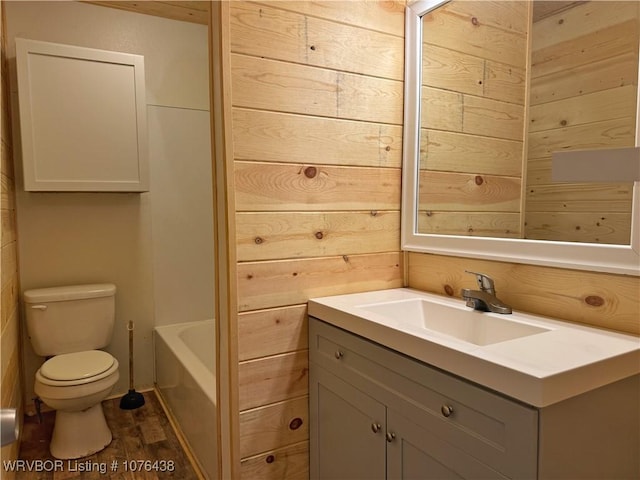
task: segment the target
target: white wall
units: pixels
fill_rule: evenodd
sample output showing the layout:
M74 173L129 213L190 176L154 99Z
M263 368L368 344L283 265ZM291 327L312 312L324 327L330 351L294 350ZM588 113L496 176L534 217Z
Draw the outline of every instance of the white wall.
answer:
M210 149L210 120L208 111L156 106L148 106L150 156L153 160L153 166L151 170L152 200L151 206L156 326L213 318L214 314L213 295L214 290L213 227Z
M175 200L182 196L168 184L175 171L161 171L175 162L205 157L208 138L202 139L195 156L179 138L170 139L172 124L154 112L173 109L190 122L194 122L194 116L188 111L208 111L208 40L206 27L81 3L61 1L57 2L5 2L9 56L15 79L15 50L13 38L20 37L145 55L146 86L151 139L157 143L150 145L151 192L142 194L87 193L28 193L23 191L19 146L19 139L15 141L19 254L21 290L56 285L96 282L111 282L117 285L116 310L117 321L114 337L108 349L121 363L121 379L113 391L117 394L127 391L127 320L136 321L136 389L150 387L153 382L152 332L156 315L165 323L170 323L161 309L166 308L167 292L173 282L181 285L193 278L205 279L212 274L213 245L209 226L202 224L202 231L192 228L181 244L182 250L174 249L175 239L154 238L172 231L163 222L173 223L176 211L180 212L181 220L192 226L201 223L202 212L211 211L210 192L192 222ZM185 305L199 304L199 311L213 310L213 288L211 279L210 297L196 298L202 290L181 290L180 297L173 297L173 311L180 311L180 301ZM171 262L193 265L196 252L188 243L189 237L201 238L207 239L198 244L203 256L199 271L186 279L184 271L171 271L171 264L161 260L171 254ZM32 397L33 375L42 361L25 341L26 400ZM210 164L198 171L202 185L210 185ZM205 131L201 120L202 112L193 125L200 133ZM162 297L156 309L154 301L154 283L159 286L156 297ZM12 82L12 101L16 112L17 93ZM185 205L197 201L189 191ZM176 210L169 212L166 205L176 206ZM159 263L154 274L154 259ZM173 229L175 237L183 233Z

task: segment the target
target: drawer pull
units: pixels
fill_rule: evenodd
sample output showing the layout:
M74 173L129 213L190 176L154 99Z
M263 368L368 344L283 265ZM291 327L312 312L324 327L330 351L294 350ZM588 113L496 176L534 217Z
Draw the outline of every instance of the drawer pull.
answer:
M443 416L448 418L449 417L453 414L454 410L452 406L448 405L443 405L441 408L441 412Z
M338 350L334 353L336 359L340 360L343 356L344 355L342 351Z
M371 428L373 432L373 433L377 433L380 431L381 427L382 426L378 423L375 423L375 422L371 424Z
M386 441L390 443L393 442L396 437L395 433L391 432L387 432L385 436L386 437Z

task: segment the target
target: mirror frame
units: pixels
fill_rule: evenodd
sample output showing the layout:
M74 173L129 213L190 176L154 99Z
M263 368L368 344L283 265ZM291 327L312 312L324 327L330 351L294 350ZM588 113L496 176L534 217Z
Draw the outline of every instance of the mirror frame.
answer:
M401 247L406 251L455 256L583 270L640 276L640 185L639 181L634 182L632 212L631 236L629 245L621 245L501 238L462 236L435 234L422 234L417 231L418 208L420 105L422 57L422 16L451 0L419 0L407 6L405 16L405 108L404 113L401 223ZM640 91L639 87L636 127L636 146L640 146Z

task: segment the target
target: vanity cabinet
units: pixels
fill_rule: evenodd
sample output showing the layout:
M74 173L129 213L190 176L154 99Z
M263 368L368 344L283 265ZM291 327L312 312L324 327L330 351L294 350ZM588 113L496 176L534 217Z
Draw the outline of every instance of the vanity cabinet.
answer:
M450 374L320 320L309 317L310 401L310 479L408 479L513 478L524 479L547 478L639 478L638 435L640 428L640 381L637 375L543 408L536 408Z
M310 317L310 350L311 478L324 479L360 478L364 479L407 478L434 479L461 478L532 478L536 476L538 410L480 388L371 342Z

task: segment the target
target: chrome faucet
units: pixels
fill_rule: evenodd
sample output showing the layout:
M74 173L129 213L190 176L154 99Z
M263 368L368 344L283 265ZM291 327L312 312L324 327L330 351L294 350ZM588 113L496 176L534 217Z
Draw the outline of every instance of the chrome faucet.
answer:
M495 284L491 277L481 273L465 270L465 273L475 274L479 290L462 289L461 294L467 306L480 311L488 311L503 314L508 314L512 313L512 308L504 303L496 297Z

